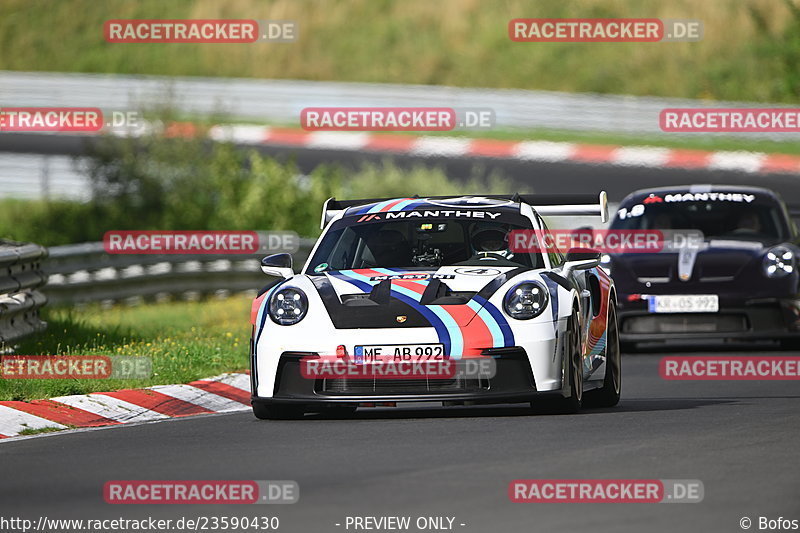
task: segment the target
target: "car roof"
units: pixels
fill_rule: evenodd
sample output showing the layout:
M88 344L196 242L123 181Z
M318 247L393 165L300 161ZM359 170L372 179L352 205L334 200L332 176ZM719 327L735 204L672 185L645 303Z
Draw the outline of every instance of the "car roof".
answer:
M629 194L620 202L623 203L653 194L657 195L674 194L721 192L728 193L751 194L757 195L762 198L766 197L780 203L780 198L777 193L767 188L751 186L733 185L691 184L687 185L666 186L654 188L642 189L637 190Z
M463 196L448 198L396 198L372 202L361 205L356 205L346 208L344 215L346 216L370 213L385 212L407 211L424 209L429 210L438 210L450 208L474 208L479 207L497 209L511 213L519 213L521 203L508 199L491 198L483 196Z

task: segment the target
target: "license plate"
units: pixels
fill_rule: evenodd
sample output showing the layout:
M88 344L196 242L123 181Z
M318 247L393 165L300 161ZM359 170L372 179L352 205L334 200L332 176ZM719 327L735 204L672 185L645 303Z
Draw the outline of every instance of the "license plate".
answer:
M719 304L718 295L652 295L648 297L648 309L650 313L693 313L718 312L719 308Z
M407 362L430 361L440 361L445 360L444 348L442 344L409 344L407 345L373 345L355 346L354 358L355 364L360 364L380 362Z

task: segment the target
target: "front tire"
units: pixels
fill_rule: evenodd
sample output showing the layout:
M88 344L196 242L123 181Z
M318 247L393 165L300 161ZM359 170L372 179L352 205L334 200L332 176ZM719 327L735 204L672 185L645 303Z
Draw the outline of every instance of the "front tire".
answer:
M574 310L569 320L567 346L565 366L565 380L569 384L570 390L569 396L560 398L536 400L531 402L531 406L535 413L566 414L573 414L579 412L582 406L583 398L583 371L579 324L577 312Z
M612 407L618 404L621 393L621 353L618 332L615 305L611 303L609 309L607 328L606 361L606 371L602 388L589 391L585 394L584 405L588 407Z

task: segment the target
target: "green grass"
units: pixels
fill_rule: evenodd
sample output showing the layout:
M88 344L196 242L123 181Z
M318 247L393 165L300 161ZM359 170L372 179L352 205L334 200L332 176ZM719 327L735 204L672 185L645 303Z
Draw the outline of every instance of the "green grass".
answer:
M513 88L793 103L800 101L800 11L797 0L527 0L337 0L179 0L103 1L4 0L0 5L0 69L319 80L448 85L470 87ZM559 18L656 17L664 19L695 19L704 22L704 36L701 42L669 43L518 43L510 40L506 27L512 18ZM110 44L103 41L102 26L107 19L160 19L240 18L264 20L297 20L300 39L295 43L212 44Z
M184 383L224 372L248 369L248 347L250 331L248 320L251 300L245 297L234 298L196 302L175 302L133 307L115 307L108 310L93 306L79 312L67 309L46 309L44 313L49 326L46 332L24 342L16 352L21 355L117 355L151 357L154 375L147 380L74 380L30 379L24 380L0 379L0 400L30 400L65 395L145 387L158 384Z
M40 428L26 428L19 432L19 436L27 436L40 434L47 433L57 432L62 430L62 428L54 427L42 427Z

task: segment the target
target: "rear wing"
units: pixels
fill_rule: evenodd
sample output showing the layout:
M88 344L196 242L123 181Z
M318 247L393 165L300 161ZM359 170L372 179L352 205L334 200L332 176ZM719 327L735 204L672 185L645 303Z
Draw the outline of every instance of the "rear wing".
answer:
M482 195L473 197L500 200L507 200L529 205L542 216L600 216L603 223L608 222L608 204L606 191L601 191L596 194L525 194L503 195ZM323 206L320 228L324 229L330 221L350 207L359 206L388 201L393 199L391 198L340 200L329 198ZM441 200L459 198L456 196L428 196L429 199Z
M537 195L521 195L522 200L529 205L542 216L599 216L603 224L609 221L607 191L601 191L596 194Z

